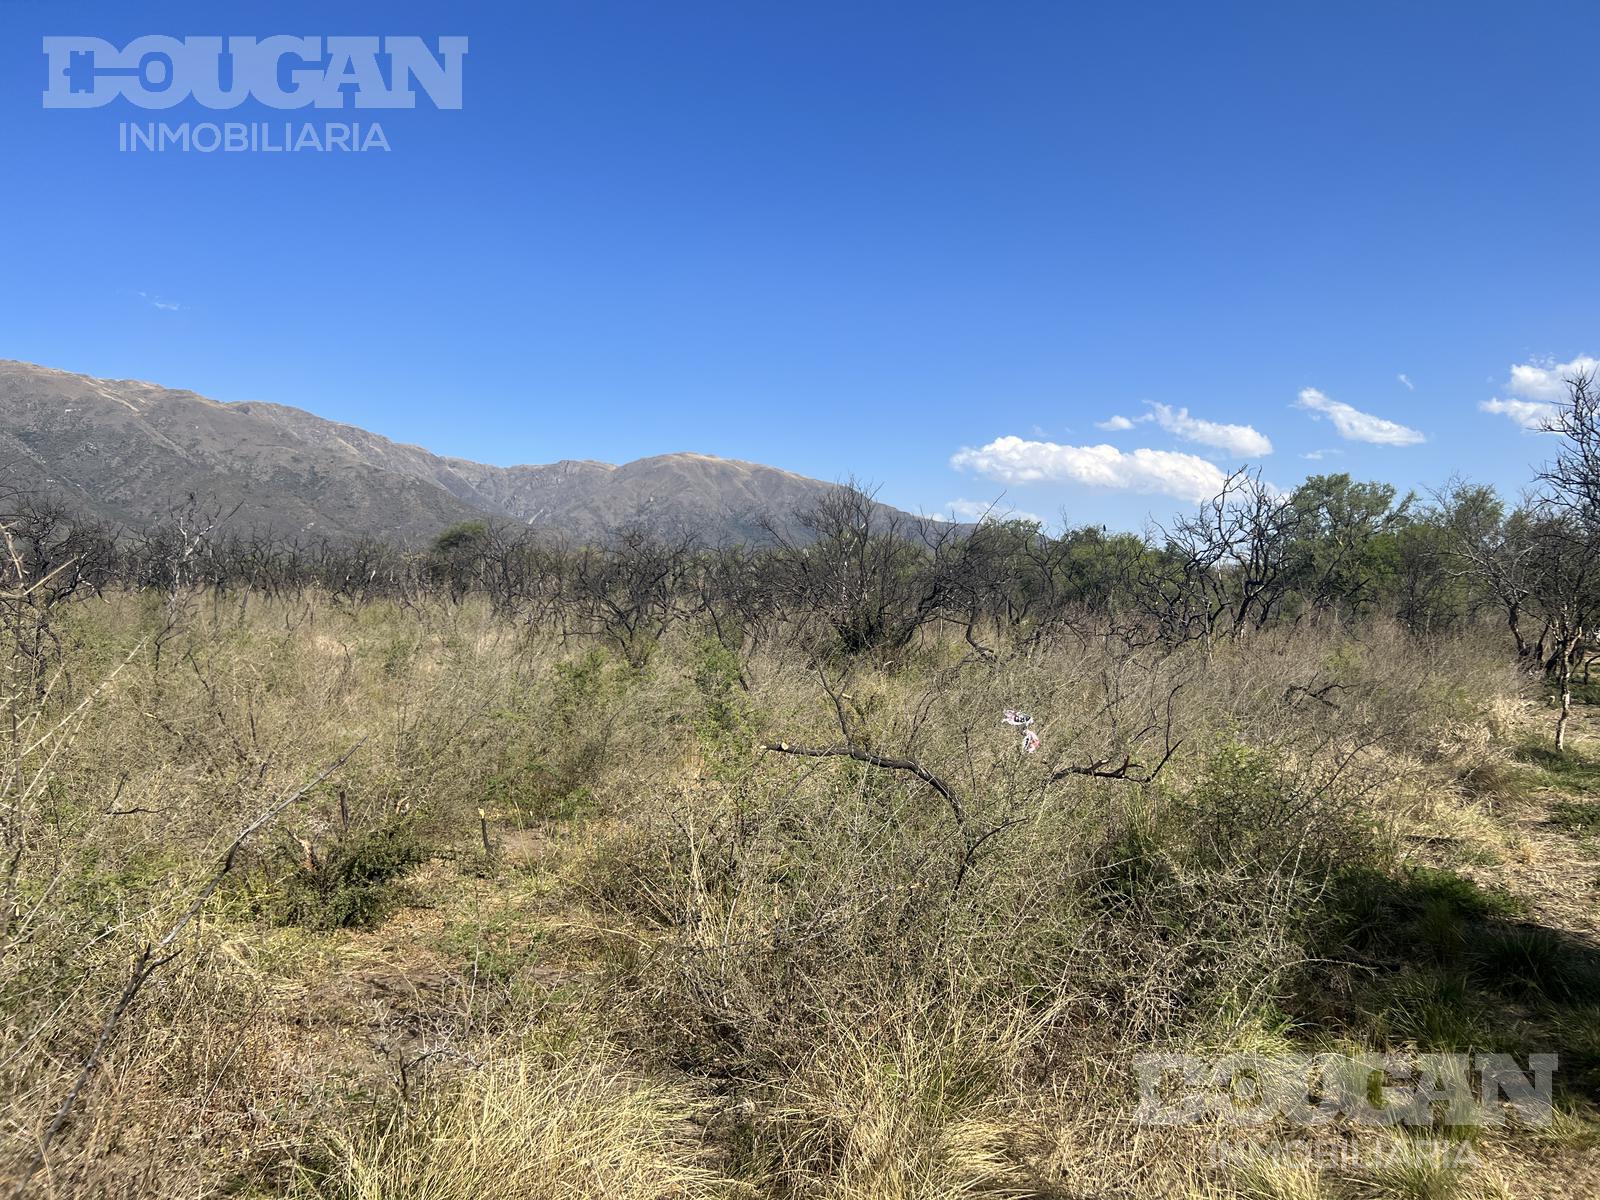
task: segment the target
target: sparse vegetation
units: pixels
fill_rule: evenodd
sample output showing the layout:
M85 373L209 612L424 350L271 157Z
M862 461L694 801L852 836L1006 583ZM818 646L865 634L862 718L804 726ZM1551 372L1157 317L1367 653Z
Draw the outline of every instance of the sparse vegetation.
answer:
M1467 573L1463 521L1334 476L1286 499L1248 479L1165 542L1017 525L889 530L860 491L803 516L816 540L713 553L635 527L609 545L572 550L462 525L416 556L368 545L271 555L191 508L164 534L117 542L39 508L13 536L0 595L0 860L6 887L0 998L5 1171L42 1196L188 1195L881 1198L1136 1196L1542 1196L1595 1135L1600 1085L1600 991L1591 907L1559 908L1549 872L1593 835L1600 784L1581 691L1567 687L1560 749L1530 742L1540 695L1506 640L1495 578ZM1313 1138L1369 1157L1275 1158L1265 1143L1219 1155L1237 1128L1138 1125L1134 1057L1153 1050L1277 1054L1296 1050L1561 1053L1557 1124L1533 1140L1510 1128L1475 1131L1471 1165L1434 1153L1459 1131L1405 1141L1366 1128L1320 1127Z

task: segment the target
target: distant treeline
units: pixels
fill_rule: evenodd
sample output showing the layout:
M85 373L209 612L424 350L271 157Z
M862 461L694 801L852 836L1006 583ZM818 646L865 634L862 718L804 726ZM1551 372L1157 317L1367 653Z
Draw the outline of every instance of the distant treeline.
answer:
M795 518L810 537L792 539L773 521L767 546L707 546L690 536L634 524L595 544L574 544L524 526L483 521L445 529L425 550L408 550L376 540L291 539L248 530L242 513L223 513L195 497L146 530L114 530L48 497L14 494L0 508L18 578L44 603L112 587L299 593L313 588L353 602L441 593L457 601L478 594L515 620L604 636L635 661L674 623L703 617L722 637L754 642L807 630L850 652L902 650L926 626L957 628L981 655L998 639L1015 645L1092 624L1145 644L1228 638L1321 614L1350 622L1383 611L1418 635L1450 631L1491 611L1504 617L1519 653L1553 669L1563 618L1547 593L1548 576L1563 571L1561 516L1534 502L1509 510L1489 488L1461 484L1425 505L1385 484L1355 482L1347 474L1316 476L1284 495L1253 475L1239 474L1198 510L1139 536L1087 526L1052 535L1031 521L992 519L968 526L903 521L876 504L867 490L845 484Z
M45 496L12 494L0 507L18 592L43 605L113 586L177 593L194 589L290 595L313 588L352 602L443 594L455 601L480 595L513 621L605 639L631 663L642 664L665 632L683 621L702 620L729 646L754 646L775 637L804 639L821 653L898 653L930 626L958 630L977 656L1065 634L1112 635L1138 646L1239 639L1266 627L1317 617L1352 622L1384 612L1419 636L1452 631L1491 612L1504 621L1519 657L1556 678L1581 659L1600 601L1600 441L1591 381L1579 378L1550 432L1561 436L1558 456L1523 503L1510 508L1489 488L1457 482L1426 500L1343 474L1317 475L1285 494L1252 473L1237 472L1199 509L1137 535L1088 526L1051 534L1035 522L992 518L961 526L902 518L855 484L842 485L788 521L768 520L762 545L704 545L693 536L641 524L621 527L599 542L578 545L524 526L484 521L459 524L440 533L425 550L407 550L375 540L288 539L249 531L247 513L225 512L193 496L144 531L110 529Z

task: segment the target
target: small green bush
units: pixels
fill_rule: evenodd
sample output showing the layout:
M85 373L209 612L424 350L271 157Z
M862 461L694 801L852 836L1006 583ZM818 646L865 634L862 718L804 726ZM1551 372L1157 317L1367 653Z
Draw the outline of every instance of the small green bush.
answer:
M400 884L403 875L426 859L428 852L413 822L402 818L365 832L344 835L319 852L311 863L298 859L280 885L279 922L319 929L371 927L388 915L404 899Z

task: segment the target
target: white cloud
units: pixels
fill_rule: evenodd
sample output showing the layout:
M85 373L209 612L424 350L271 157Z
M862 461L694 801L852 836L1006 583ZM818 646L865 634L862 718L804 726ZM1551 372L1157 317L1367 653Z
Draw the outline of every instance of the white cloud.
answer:
M1127 417L1120 415L1114 415L1109 418L1095 423L1095 427L1101 430L1111 432L1127 431L1135 428L1135 422Z
M1333 424L1339 435L1347 440L1364 442L1378 445L1405 446L1418 444L1426 440L1425 435L1416 430L1381 417L1358 410L1346 403L1333 400L1315 388L1305 388L1300 392L1297 407L1309 411L1316 418L1327 417Z
M1218 467L1201 457L1183 453L1140 448L1126 453L1111 445L1075 446L1003 436L978 449L964 448L950 459L953 468L972 471L1008 485L1042 482L1075 482L1089 486L1163 494L1191 501L1205 500L1219 492L1226 477Z
M1503 399L1497 397L1479 403L1479 411L1505 416L1526 430L1542 431L1559 411L1559 403L1567 397L1567 381L1580 375L1593 373L1600 369L1600 361L1586 355L1580 355L1563 364L1552 360L1512 365L1505 387L1513 398Z
M1151 403L1150 407L1156 420L1163 429L1183 439L1218 448L1236 456L1264 456L1272 453L1273 448L1269 439L1249 425L1224 424L1191 417L1186 408L1174 409L1165 404Z
M1404 385L1408 390L1415 391L1415 386L1406 373L1399 373L1396 377L1397 381Z
M1506 387L1511 393L1524 399L1554 403L1564 400L1567 395L1566 381L1581 374L1595 373L1600 367L1600 361L1586 355L1580 355L1565 364L1550 360L1513 365Z
M176 302L166 301L142 291L137 294L145 301L156 309L166 311L181 311L181 305Z
M1526 430L1542 431L1558 412L1556 404L1539 401L1494 398L1480 403L1478 407L1483 412L1506 416Z
M1044 524L1044 518L1036 514L1015 509L993 502L985 502L962 499L950 500L947 506L954 519L967 522L976 522L986 518L998 521L1017 520L1034 522Z
M1320 461L1326 458L1339 455L1344 452L1337 448L1326 448L1304 453L1300 456L1305 460L1316 461Z

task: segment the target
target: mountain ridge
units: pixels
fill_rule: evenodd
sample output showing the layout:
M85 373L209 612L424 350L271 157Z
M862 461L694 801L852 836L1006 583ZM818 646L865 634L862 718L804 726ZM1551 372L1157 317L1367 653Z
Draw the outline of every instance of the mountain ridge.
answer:
M619 464L581 458L503 467L447 456L278 401L226 401L141 380L99 378L15 360L0 358L0 488L53 491L122 525L158 519L192 492L240 510L240 521L289 536L375 536L416 543L459 521L496 517L584 540L632 521L657 522L715 541L763 541L768 518L785 534L796 534L793 512L819 499L835 485L763 464L688 451L649 456Z

